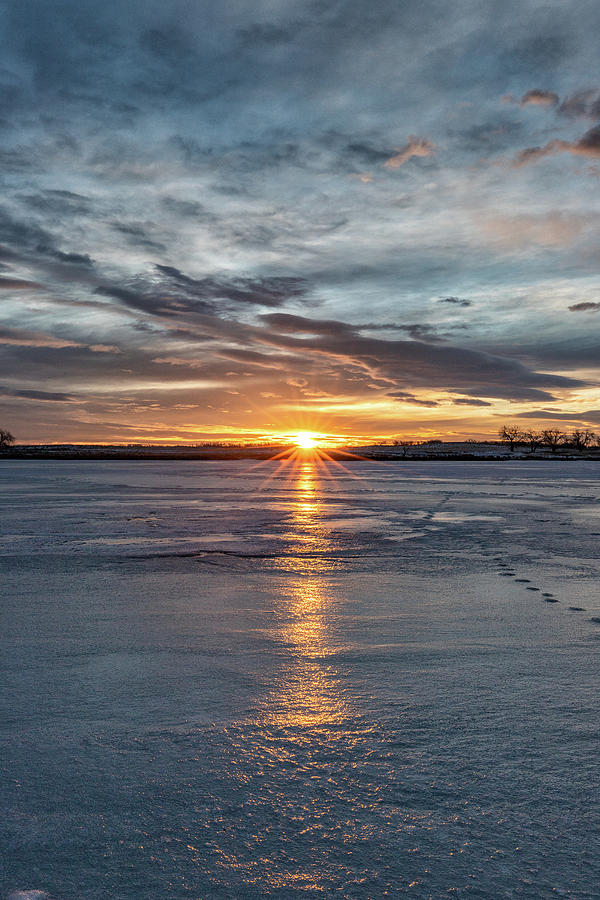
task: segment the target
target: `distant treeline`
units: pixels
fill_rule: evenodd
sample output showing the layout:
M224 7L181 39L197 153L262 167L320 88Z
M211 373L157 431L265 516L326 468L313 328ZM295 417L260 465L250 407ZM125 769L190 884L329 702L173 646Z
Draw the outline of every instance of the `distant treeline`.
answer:
M600 447L600 437L594 432L588 429L577 429L571 432L566 432L556 428L548 428L540 430L524 429L516 425L503 425L499 430L500 440L509 445L512 452L519 445L526 445L532 453L540 447L546 447L554 452L561 448L582 452L594 447Z

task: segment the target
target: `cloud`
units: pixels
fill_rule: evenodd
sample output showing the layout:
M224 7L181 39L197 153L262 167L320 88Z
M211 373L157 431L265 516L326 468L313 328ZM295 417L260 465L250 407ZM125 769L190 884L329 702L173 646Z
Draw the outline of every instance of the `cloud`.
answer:
M519 105L522 107L529 105L533 105L549 107L556 106L559 102L559 97L555 92L539 89L534 89L526 92L522 97Z
M414 323L416 324L398 325L395 326L395 330L405 331L409 336L415 340L426 342L439 342L444 340L444 338L437 334L435 328L427 324Z
M559 114L571 118L587 118L596 119L600 118L600 92L596 89L592 89L579 92L565 98L560 105L558 109Z
M583 311L600 310L600 302L587 301L583 301L572 305L568 307L570 311L574 311L576 312Z
M426 408L436 408L440 406L440 402L430 399L424 398L420 398L414 395L404 391L389 391L386 396L401 402Z
M115 299L127 307L144 312L159 318L183 317L187 314L214 316L216 323L219 310L248 306L278 307L291 300L296 301L303 300L308 290L307 283L301 278L282 276L238 276L213 275L200 278L190 277L177 268L169 265L157 264L153 266L159 277L138 276L126 284L101 284L93 290L95 294Z
M464 347L431 345L418 341L400 341L376 339L360 335L354 326L334 320L317 320L295 315L275 314L262 317L269 328L262 338L265 342L284 350L323 359L338 360L358 366L372 376L389 379L391 387L404 391L407 387L445 390L481 398L504 398L518 400L552 399L552 390L567 390L582 386L584 382L563 376L535 372L516 360L485 353Z
M36 282L22 279L7 277L0 277L0 290L36 290L43 289L42 285Z
M82 272L90 273L94 268L94 263L89 254L63 250L58 247L56 237L46 228L34 221L21 219L14 216L6 208L0 207L0 258L14 262L23 262L37 265L56 274L64 273L65 278L79 277Z
M45 213L62 216L78 216L91 214L93 208L90 198L71 191L51 189L42 191L38 193L20 195L21 202L32 209Z
M569 152L592 158L600 158L600 126L595 126L584 134L582 138L568 146Z
M87 254L72 252L64 252L51 246L41 244L36 248L38 252L58 260L59 262L91 269L94 267L94 262L91 257Z
M536 162L540 159L557 152L557 141L551 141L543 147L538 146L527 148L519 152L513 163L514 167L519 167Z
M548 210L544 215L525 214L515 215L493 215L485 219L476 220L483 239L488 238L496 245L521 252L530 246L567 247L573 244L586 229L594 226L594 217L554 210Z
M395 169L400 167L405 164L408 160L414 157L422 158L431 156L435 152L436 148L434 144L427 139L422 137L410 136L406 144L400 149L384 163L386 168Z
M367 141L359 142L350 142L346 145L345 152L365 165L373 166L383 163L387 165L391 155L394 151L377 147Z
M197 219L210 220L216 218L206 211L206 209L200 202L193 200L184 200L169 196L161 197L161 205L173 215L193 219Z
M122 352L119 347L114 345L98 344L89 344L88 347L89 350L94 353L102 353L119 354Z
M536 409L515 414L516 418L547 420L567 421L573 423L580 423L584 425L600 425L600 409L569 411L561 411L553 409Z
M41 390L11 390L6 388L0 387L0 395L19 398L53 402L74 402L76 398L69 394L61 392L49 392Z
M192 278L173 266L155 265L156 270L189 294L204 301L226 300L238 304L247 304L276 307L288 301L304 298L308 289L307 283L301 278L285 276L244 277L210 276L202 278Z
M151 251L166 252L167 249L164 243L150 236L149 231L149 227L143 223L135 223L113 222L110 226L117 232L125 236L131 245L144 248Z
M116 285L101 285L94 289L95 294L115 299L128 308L149 314L158 317L172 317L181 314L184 309L189 311L194 309L199 312L213 312L213 306L199 301L192 305L188 301L183 308L177 297L172 297L146 286L136 287L123 287Z
M470 300L453 296L448 296L450 297L440 298L439 302L444 303L451 304L462 307L468 307L472 306L472 302Z
M453 405L461 405L477 407L489 407L493 405L489 402L474 398L458 398L452 400Z
M75 341L59 338L45 333L12 328L0 327L0 345L15 345L13 346L48 348L59 349L69 347L81 347L82 345Z
M552 140L542 147L527 148L519 153L513 164L518 167L537 161L544 157L558 153L565 152L592 159L600 158L600 124L588 130L580 139L571 142L558 139Z

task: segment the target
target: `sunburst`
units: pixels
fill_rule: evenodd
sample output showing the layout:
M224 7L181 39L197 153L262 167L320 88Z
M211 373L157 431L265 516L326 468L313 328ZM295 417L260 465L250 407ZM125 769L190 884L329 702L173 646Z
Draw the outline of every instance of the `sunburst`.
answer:
M315 450L318 445L317 436L312 432L302 431L297 433L294 442L297 447L303 450Z

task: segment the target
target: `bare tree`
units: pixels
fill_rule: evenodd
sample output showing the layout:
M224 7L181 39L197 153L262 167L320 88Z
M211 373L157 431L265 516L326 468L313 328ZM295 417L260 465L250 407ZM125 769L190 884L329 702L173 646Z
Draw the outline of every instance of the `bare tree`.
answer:
M591 446L594 442L596 438L595 433L587 429L580 429L572 432L570 436L570 442L574 445L578 452L581 452Z
M0 429L0 449L5 449L14 443L15 439L13 435L9 431L5 429Z
M521 432L520 438L528 445L531 453L533 454L537 448L541 445L542 441L542 437L541 433L533 430L528 430Z
M405 440L394 440L393 446L402 448L402 455L404 459L407 455L408 449L413 446L413 441Z
M521 437L521 432L518 426L512 425L503 425L499 431L499 435L502 441L510 444L510 448L511 452L514 451L514 447Z
M552 453L555 453L558 447L565 443L567 437L565 433L558 429L552 428L544 429L541 434L542 442L545 446L549 447Z

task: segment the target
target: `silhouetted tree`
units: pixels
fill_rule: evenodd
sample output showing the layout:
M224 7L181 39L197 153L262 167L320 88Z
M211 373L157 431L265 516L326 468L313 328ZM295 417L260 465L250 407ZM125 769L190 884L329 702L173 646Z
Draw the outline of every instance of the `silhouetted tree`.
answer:
M570 436L570 441L579 453L591 446L594 442L596 438L595 433L587 429L580 429L572 432Z
M558 429L544 429L541 434L542 443L549 448L553 454L559 446L565 443L567 437L565 433Z
M402 448L402 455L404 459L407 455L408 449L413 446L413 442L408 440L394 440L394 446Z
M503 425L499 431L499 435L502 441L510 444L510 448L511 452L514 451L514 447L521 437L521 432L518 426L512 425Z
M521 433L520 438L528 445L531 453L533 454L538 447L542 444L542 437L541 433L534 430L526 430Z
M9 431L5 429L0 429L0 449L5 449L14 443L15 439L13 435Z

